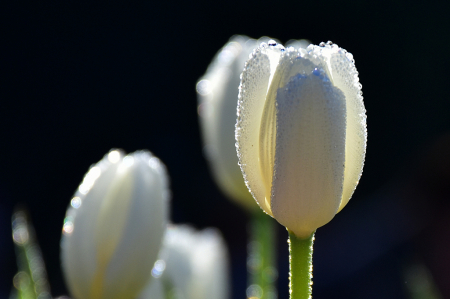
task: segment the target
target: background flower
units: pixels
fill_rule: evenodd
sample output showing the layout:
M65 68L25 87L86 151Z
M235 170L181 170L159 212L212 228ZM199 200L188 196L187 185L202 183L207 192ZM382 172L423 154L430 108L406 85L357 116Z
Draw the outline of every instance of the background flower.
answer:
M203 135L204 152L216 181L223 192L232 199L249 209L257 208L254 201L245 184L239 168L235 146L234 129L236 121L236 108L239 88L240 76L248 56L258 44L257 40L242 36L233 36L225 46L218 52L208 68L205 75L200 79L196 86L199 104L198 109L200 123Z
M160 296L165 292L171 292L177 294L177 298L192 299L229 299L229 281L228 256L225 244L220 234L217 230L209 228L201 231L197 231L186 225L180 225L178 226L170 226L166 233L159 259L155 264L152 273L155 278L143 292L138 299L163 299L168 297Z
M168 209L168 179L164 165L148 151L135 152L126 156L118 150L112 150L99 162L88 171L71 201L65 218L61 243L61 259L66 280L72 294L76 299L131 298L138 294L150 277L150 270L157 257L166 225Z

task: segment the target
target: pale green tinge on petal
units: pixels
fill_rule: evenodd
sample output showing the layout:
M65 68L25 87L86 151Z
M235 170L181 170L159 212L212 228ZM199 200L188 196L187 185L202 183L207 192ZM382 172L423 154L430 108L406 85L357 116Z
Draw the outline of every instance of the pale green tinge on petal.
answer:
M269 210L272 216L271 205L271 192L274 169L274 165L276 137L277 130L276 129L276 111L275 98L269 95L272 93L269 91L264 107L261 119L259 142L259 152L260 170L264 186L265 186L265 196L264 201Z
M308 74L299 74L289 77L290 71L283 74L284 79L289 78L289 82L285 86L278 89L276 100L277 108L276 123L277 123L275 167L272 189L272 210L275 218L292 231L299 237L307 237L317 228L329 222L337 212L341 199L344 169L345 135L345 98L342 92L332 85L323 69L318 69ZM292 63L301 64L305 58L295 58ZM286 61L280 65L285 65Z
M241 82L238 103L238 116L236 126L236 146L238 154L239 162L247 186L255 199L263 210L268 214L272 215L270 208L265 199L266 189L262 179L262 175L260 171L259 150L260 128L260 122L263 111L266 96L271 79L275 73L279 58L281 54L281 49L269 46L264 43L253 52L250 58L247 62L241 77Z

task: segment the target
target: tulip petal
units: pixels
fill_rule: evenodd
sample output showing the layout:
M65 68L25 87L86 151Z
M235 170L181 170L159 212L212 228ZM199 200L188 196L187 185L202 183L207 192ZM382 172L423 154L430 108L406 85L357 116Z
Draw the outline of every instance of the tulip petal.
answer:
M153 244L161 243L165 229L165 221L168 217L166 206L168 184L163 180L167 177L164 165L155 157L144 151L128 155L136 161L130 167L135 168L130 170L133 183L129 206L126 220L123 225L120 241L109 262L105 279L105 286L115 286L104 290L104 298L124 298L133 293L137 294L140 287L148 282L149 272L157 258L159 250L149 251ZM130 245L136 251L130 256ZM146 219L145 225L141 219ZM121 208L117 204L116 209ZM131 275L123 275L128 272ZM115 285L118 280L120 284ZM117 213L110 213L117 216ZM149 167L153 171L148 171Z
M172 297L167 294L163 297L161 286L167 291L176 292L176 298L193 299L225 299L229 297L229 285L228 256L225 244L220 233L214 229L209 228L201 231L196 231L192 227L185 225L178 225L176 226L169 226L166 232L159 257L164 266L163 270L159 273L160 277L153 279L147 287L137 299L154 299L168 297ZM159 284L154 282L159 280Z
M259 149L260 121L264 106L266 95L272 79L275 73L282 50L281 48L263 43L260 47L255 50L246 64L243 72L241 76L241 83L239 90L236 130L236 145L240 166L243 173L246 184L256 201L265 212L272 216L270 208L270 203L265 200L266 189L263 182L260 170L259 155Z
M348 203L358 183L362 173L365 157L367 140L366 117L366 111L364 106L362 94L361 90L362 86L359 82L358 73L355 67L354 61L351 54L342 49L334 52L330 59L330 64L333 71L333 84L343 91L346 99L346 107L347 113L346 120L347 124L346 135L345 164L344 186L342 198L339 211Z
M199 104L199 115L205 149L205 155L208 161L215 179L222 191L226 193L230 198L250 209L259 209L248 190L242 177L242 173L238 165L238 159L236 154L235 141L236 107L239 90L240 77L246 61L253 49L257 47L257 41L243 36L233 36L224 48L218 53L209 67L206 74L197 84L197 89Z
M90 169L79 188L66 215L61 244L61 258L66 281L74 298L123 298L139 294L141 287L147 283L152 265L158 254L167 216L167 179L162 163L148 152L138 152L125 157L120 151L114 150Z
M70 230L63 228L63 237L61 241L61 257L63 269L65 273L67 283L75 298L88 298L97 267L97 247L95 241L95 232L94 228L96 224L98 211L100 210L102 202L96 199L104 196L104 192L105 188L115 175L118 165L109 161L108 159L102 159L99 163L92 167L90 169L72 200L72 205L67 212L65 220L65 226L71 227ZM123 152L115 151L121 160L123 156ZM94 169L100 175L92 176ZM73 205L74 200L79 204ZM96 188L92 188L95 184ZM83 219L83 221L76 220Z
M366 116L361 89L362 87L359 82L358 73L355 66L352 54L332 43L333 42L323 43L319 46L313 45L308 46L303 52L303 56L314 64L321 65L326 72L331 82L344 93L346 101L346 134L345 157L345 170L343 191L340 206L338 212L348 203L360 179L362 172L366 150L367 139Z
M272 184L272 197L271 206L274 217L282 224L287 227L299 237L307 237L317 228L329 222L334 216L338 209L341 199L344 175L345 129L345 98L342 92L331 83L325 70L318 65L309 74L304 71L295 75L291 76L297 69L308 70L308 66L314 66L305 58L286 55L280 65L286 68L280 70L280 83L288 82L276 92L276 132L275 165Z
M296 51L291 48L280 57L280 62L276 72L273 76L270 87L267 94L263 112L261 119L259 142L259 148L260 170L262 174L262 179L265 186L265 201L270 206L271 199L272 181L274 170L275 148L275 140L277 132L276 126L277 122L276 115L276 110L277 104L276 100L278 90L288 84L290 79L298 74L307 76L319 68L323 70L328 68L320 60L316 60L317 65L309 59L302 59L305 53L301 51Z

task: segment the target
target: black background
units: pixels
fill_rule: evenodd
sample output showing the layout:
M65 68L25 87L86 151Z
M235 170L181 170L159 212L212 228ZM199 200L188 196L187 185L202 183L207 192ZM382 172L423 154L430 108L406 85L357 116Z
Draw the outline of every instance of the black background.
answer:
M404 281L394 279L390 288L372 279L400 269L395 263L388 262L393 268L380 268L384 257L396 261L404 256L403 250L416 252L406 237L397 243L389 241L386 249L346 276L339 269L347 265L320 262L350 259L353 266L358 264L357 248L350 257L325 241L330 234L345 248L366 242L345 235L338 227L343 222L350 228L364 227L354 215L374 212L370 205L378 205L383 192L396 188L435 140L450 132L448 85L450 30L449 6L443 1L235 1L84 1L71 0L25 2L3 1L0 8L1 39L0 124L0 298L6 298L12 285L12 278L16 270L12 241L10 237L10 217L16 203L24 203L29 209L46 262L53 295L66 294L59 263L59 245L62 223L69 200L88 168L112 148L121 148L128 152L148 148L166 164L171 178L172 198L172 218L175 223L189 223L199 228L214 226L222 231L228 243L233 263L233 298L243 298L245 293L245 265L246 215L241 209L223 197L212 180L203 156L198 124L195 85L218 50L235 34L245 34L251 37L270 36L285 42L290 39L308 38L313 43L330 40L353 53L359 73L368 117L368 148L365 169L357 191L347 207L329 224L317 231L314 286L315 298L363 298L351 293L357 288L389 290L382 298L397 298L404 293ZM287 298L287 272L286 232L280 225L280 299ZM394 216L370 214L387 226L397 224ZM369 272L367 286L354 277L363 277ZM341 233L343 237L336 237L334 231ZM360 236L369 238L363 230Z

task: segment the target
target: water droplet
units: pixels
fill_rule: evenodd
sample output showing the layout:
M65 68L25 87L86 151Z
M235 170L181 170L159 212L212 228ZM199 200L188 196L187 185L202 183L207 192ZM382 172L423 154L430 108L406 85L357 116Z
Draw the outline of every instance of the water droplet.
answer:
M318 68L314 68L313 72L311 73L316 76L320 76L321 73Z
M259 285L255 284L253 284L248 287L246 291L246 294L248 298L261 298L263 294L263 290L262 289Z
M159 159L160 158L155 157L151 157L148 162L148 163L150 167L155 169L159 169L160 165L161 167L161 163Z
M152 276L156 278L160 278L163 273L166 267L166 265L165 261L160 259L161 260L157 260L154 264L154 266L151 272Z
M114 150L108 153L108 160L112 163L114 164L118 162L120 159L121 154L120 153L118 150Z
M26 290L29 286L31 281L29 276L26 272L20 271L14 276L13 280L13 284L16 289L22 291Z
M73 222L71 221L65 221L64 225L63 226L63 233L67 235L67 234L71 234L73 232L74 226Z
M81 206L82 202L81 198L79 197L73 197L71 201L71 206L76 209L77 209Z
M268 282L272 283L273 282L278 279L278 272L276 268L272 267L268 267L264 269L262 273L263 278Z
M353 55L351 53L347 52L346 55L347 58L352 61L353 59Z
M21 245L22 245L26 244L29 240L29 234L27 229L25 225L21 225L13 229L13 240L16 244Z
M205 79L201 80L197 83L196 88L197 93L203 96L210 94L212 90L211 82L208 80Z

